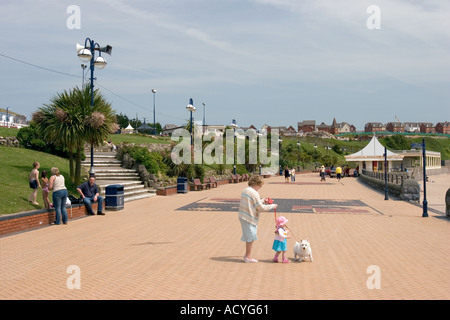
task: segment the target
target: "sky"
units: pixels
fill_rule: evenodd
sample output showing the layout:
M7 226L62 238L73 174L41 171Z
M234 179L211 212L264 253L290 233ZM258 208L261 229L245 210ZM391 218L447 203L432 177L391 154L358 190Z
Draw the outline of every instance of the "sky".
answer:
M450 1L446 0L129 0L59 0L0 1L0 106L28 117L58 94L82 84L82 67L76 51L76 43L83 45L88 37L102 46L113 46L112 55L102 54L108 64L104 70L95 70L95 88L100 90L116 112L153 124L153 106L156 111L156 123L184 125L190 117L186 107L191 97L197 109L193 116L198 122L206 114L206 123L212 125L230 124L234 118L239 126L292 126L297 130L297 121L314 120L318 123L347 122L362 130L367 122L425 122L450 121Z

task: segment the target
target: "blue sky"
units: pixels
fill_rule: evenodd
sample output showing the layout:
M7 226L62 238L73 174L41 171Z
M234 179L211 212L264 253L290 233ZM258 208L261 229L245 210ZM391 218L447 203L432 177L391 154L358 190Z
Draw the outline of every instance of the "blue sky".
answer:
M377 121L385 123L396 120L436 122L450 119L450 2L445 0L416 1L396 0L162 0L152 1L135 0L43 1L0 1L0 107L29 116L57 93L81 84L81 63L76 54L75 45L89 37L103 46L110 44L113 49L106 68L95 72L96 84L119 113L153 122L153 98L151 89L156 88L156 121L163 125L169 123L184 124L190 116L185 108L191 97L198 111L193 116L199 121L204 116L202 103L206 103L206 120L208 124L230 124L234 118L240 126L296 126L298 121L309 120L331 124L334 117L338 122L347 121L362 130L366 122ZM73 16L66 10L71 4L80 7L80 29L68 29L67 22ZM370 4L379 7L379 29L368 29L367 20L373 21L373 11L366 12ZM56 73L16 61L11 58L64 73Z

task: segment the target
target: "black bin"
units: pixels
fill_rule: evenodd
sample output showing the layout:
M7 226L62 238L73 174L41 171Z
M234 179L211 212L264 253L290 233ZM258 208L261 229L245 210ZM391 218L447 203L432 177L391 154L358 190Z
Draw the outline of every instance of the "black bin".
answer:
M124 209L124 186L122 185L110 185L105 187L105 209L114 210L120 210Z
M177 180L177 193L187 193L188 191L188 179L185 177L178 177Z

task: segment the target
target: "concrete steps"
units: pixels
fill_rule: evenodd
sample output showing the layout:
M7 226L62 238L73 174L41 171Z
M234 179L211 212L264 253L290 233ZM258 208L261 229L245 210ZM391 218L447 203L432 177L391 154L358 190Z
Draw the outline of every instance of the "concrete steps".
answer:
M94 167L97 185L100 187L102 196L105 196L105 186L119 184L124 186L124 202L147 198L156 195L156 190L145 187L142 181L140 180L139 175L136 170L121 168L121 162L115 158L115 152L98 152L94 154ZM90 166L90 154L86 154L86 160L81 164L89 169Z

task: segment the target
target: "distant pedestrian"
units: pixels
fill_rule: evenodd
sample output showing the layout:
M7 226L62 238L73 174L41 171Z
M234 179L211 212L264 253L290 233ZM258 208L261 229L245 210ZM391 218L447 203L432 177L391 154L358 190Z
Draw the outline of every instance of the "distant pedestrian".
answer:
M296 173L295 168L292 168L290 173L291 175L291 182L295 182L295 177Z
M286 166L284 171L285 181L285 182L289 182L290 172L288 168L288 166Z
M42 188L41 187L39 180L39 173L40 163L35 161L34 163L33 161L33 168L30 173L29 178L29 185L31 189L33 189L28 201L35 205L40 205L36 201L37 194L38 188Z
M342 177L342 168L338 165L336 168L337 181L338 180L339 182Z
M62 175L57 167L51 167L51 173L52 175L49 180L49 190L53 191L52 195L53 205L55 209L55 225L59 225L62 219L63 224L68 224L68 217L66 208L66 204L68 195L67 189L65 185L65 180L63 175Z
M259 261L252 258L252 249L253 243L257 238L257 228L260 212L273 210L277 208L277 204L267 204L269 199L261 199L258 190L263 186L264 182L262 177L258 175L252 175L248 182L248 187L242 191L239 209L239 214L238 214L242 229L242 234L241 241L246 242L246 251L244 257L244 262L249 263L254 263Z
M326 181L326 173L324 165L322 165L320 169L320 173L321 181Z

